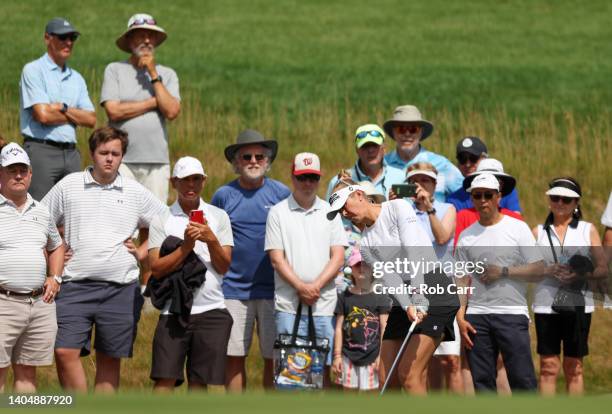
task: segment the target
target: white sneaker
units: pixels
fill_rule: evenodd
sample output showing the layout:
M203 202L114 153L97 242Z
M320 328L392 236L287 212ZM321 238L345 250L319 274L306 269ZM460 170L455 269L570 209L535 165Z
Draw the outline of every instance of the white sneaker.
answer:
M610 298L608 294L605 294L604 296L603 309L608 310L612 310L612 298Z

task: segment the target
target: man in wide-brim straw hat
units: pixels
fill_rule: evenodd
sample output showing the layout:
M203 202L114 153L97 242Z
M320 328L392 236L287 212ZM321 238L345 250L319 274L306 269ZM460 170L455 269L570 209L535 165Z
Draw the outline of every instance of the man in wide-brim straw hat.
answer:
M434 125L429 121L424 119L416 106L410 105L403 105L396 108L391 119L387 120L383 126L386 133L396 141L396 149L385 156L385 160L388 165L405 170L414 162L427 162L433 165L438 172L438 177L435 195L436 199L444 202L447 195L462 187L463 177L461 173L448 159L441 155L427 150L420 143L429 137L434 129Z
M256 321L258 332L260 350L264 360L263 386L267 388L272 386L273 365L272 360L273 342L276 337L274 318L274 273L268 256L264 251L264 242L267 216L271 207L289 196L290 191L284 184L265 176L277 154L278 146L275 140L266 138L258 131L247 129L239 134L235 143L226 147L224 152L226 158L231 164L238 178L219 188L213 196L211 204L226 211L230 218L234 239L234 252L229 271L224 275L223 290L227 308L234 320L227 351L228 356L226 374L227 387L231 391L241 391L246 385L245 360L250 347Z

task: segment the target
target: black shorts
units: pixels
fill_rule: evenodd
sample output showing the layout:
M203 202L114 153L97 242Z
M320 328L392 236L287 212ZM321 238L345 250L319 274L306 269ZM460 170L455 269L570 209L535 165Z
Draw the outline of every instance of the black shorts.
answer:
M568 357L581 358L588 355L588 339L591 322L591 313L579 314L575 313L569 314L539 314L535 313L535 322L537 338L537 353L540 355L561 355L561 343L563 343L563 355Z
M422 334L436 339L442 337L442 341L454 341L455 337L453 323L459 307L436 307L431 308L424 320L414 328L413 334ZM383 340L403 340L407 334L411 324L406 312L400 307L394 306L391 310L383 337Z
M190 383L221 385L225 385L225 374L227 347L233 321L231 316L226 309L214 309L203 313L191 315L187 327L182 327L176 315L160 315L154 336L151 375L151 380L166 379L176 379L176 387L184 383L184 376L185 362L187 366L187 376Z

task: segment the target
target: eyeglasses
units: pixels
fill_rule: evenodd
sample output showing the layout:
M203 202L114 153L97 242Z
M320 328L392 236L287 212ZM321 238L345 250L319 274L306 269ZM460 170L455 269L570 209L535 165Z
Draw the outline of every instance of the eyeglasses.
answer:
M139 18L141 19L136 19L131 23L129 27L137 26L146 24L151 25L156 25L156 20L151 18L152 19L146 18Z
M265 154L254 154L246 153L241 156L242 160L247 161L251 161L253 156L258 163L266 158Z
M396 127L400 134L401 133L405 133L406 131L410 133L410 134L414 134L420 131L421 129L421 127L420 126L412 125L398 125Z
M317 182L320 181L320 176L316 174L302 174L304 175L299 175L295 176L296 180L300 182L311 181Z
M472 192L471 195L473 199L478 200L490 200L494 197L495 193L493 192Z
M372 130L370 131L363 131L357 134L356 135L356 139L362 139L369 135L373 137L379 138L384 138L384 136L380 131L376 130Z
M480 158L481 157L473 154L465 153L461 153L457 155L457 159L460 165L466 164L468 161L472 164L475 164Z
M562 196L550 195L552 196L549 196L550 201L554 203L559 203L557 202L561 201L565 204L571 204L573 200L576 200L574 198Z
M63 42L67 41L65 40L70 40L73 42L75 42L77 40L78 36L78 34L74 33L67 33L65 34L53 34L54 37Z

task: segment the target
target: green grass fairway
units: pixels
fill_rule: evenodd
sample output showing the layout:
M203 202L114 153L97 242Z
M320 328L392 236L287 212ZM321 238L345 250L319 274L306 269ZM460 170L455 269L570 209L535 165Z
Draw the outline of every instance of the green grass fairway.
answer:
M253 394L242 396L200 395L185 395L163 396L128 394L104 397L96 396L76 396L73 407L69 412L104 413L111 412L115 414L134 412L161 413L165 414L190 412L211 413L238 413L261 414L274 413L291 414L358 413L363 414L438 413L444 412L456 414L500 414L535 413L573 414L580 413L609 413L612 402L610 396L601 397L544 399L524 396L510 399L493 397L467 398L458 398L439 396L427 398L411 398L401 395L387 395L382 398L372 395L322 394L294 393L283 394ZM65 412L67 408L47 408L44 412Z

